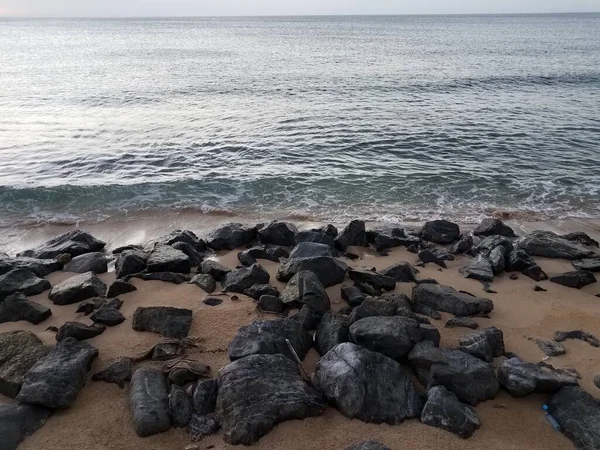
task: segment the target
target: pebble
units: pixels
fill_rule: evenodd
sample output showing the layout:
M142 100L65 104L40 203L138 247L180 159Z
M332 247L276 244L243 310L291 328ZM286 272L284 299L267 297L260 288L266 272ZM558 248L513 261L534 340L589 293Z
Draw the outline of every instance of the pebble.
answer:
M535 285L534 287L534 291L539 292L547 292L547 290L542 287L538 285Z

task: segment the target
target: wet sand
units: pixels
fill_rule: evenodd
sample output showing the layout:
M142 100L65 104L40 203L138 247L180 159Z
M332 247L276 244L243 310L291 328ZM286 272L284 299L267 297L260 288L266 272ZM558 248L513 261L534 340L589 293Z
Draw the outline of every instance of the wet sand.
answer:
M289 421L278 425L254 447L260 449L314 450L321 449L341 449L360 440L375 439L393 449L525 449L573 449L571 442L546 422L541 407L547 397L540 395L515 400L502 390L496 399L479 404L476 408L483 425L471 439L463 440L448 432L421 424L417 419L395 426L366 424L357 420L348 420L333 408L328 408L322 416L301 421ZM444 271L431 264L421 270L420 278L430 277L455 288L493 299L495 307L490 319L476 318L481 328L496 326L503 331L507 350L533 362L541 361L545 356L527 336L551 339L556 330L582 329L600 337L600 299L593 295L600 293L600 282L579 290L567 288L547 281L538 283L520 274L518 280L510 280L507 273L497 277L491 286L498 294L484 294L480 282L463 278L457 271L469 258L457 257ZM187 353L190 357L211 365L213 375L228 362L226 347L240 327L266 315L257 311L252 300L242 295L236 301L222 293L223 304L213 307L201 303L208 295L195 285L182 285L133 279L138 291L120 296L124 303L121 311L128 320L87 341L99 349L100 355L94 362L90 374L100 370L114 357L135 355L162 339L156 334L133 331L130 324L136 307L166 305L192 309L194 313L190 336L202 338L202 346ZM70 410L56 412L41 429L22 443L20 449L61 450L65 449L92 450L120 449L176 450L193 443L184 430L172 429L166 433L143 439L135 436L127 408L127 393L115 385L89 380ZM581 387L600 398L600 391L593 385L593 377L600 372L600 350L580 341L569 340L564 343L567 354L545 360L557 367L575 367L581 375ZM31 298L51 307L54 315L38 326L23 322L0 325L0 332L21 329L33 331L47 344L54 344L54 333L43 331L50 325L61 326L66 320L76 320L91 324L89 318L75 312L77 305L53 306L45 293ZM399 261L417 262L416 256L399 247L383 258L363 249L353 249L362 256L348 265L381 269ZM448 330L442 326L450 315L442 313L442 321L431 320L442 333L442 347L455 347L459 338L472 330L461 328ZM573 269L568 261L535 258L549 276ZM220 433L196 443L200 449L229 449ZM328 288L334 310L344 306L339 285ZM281 290L285 286L274 278L279 264L262 260L259 262L271 273L271 283ZM236 251L220 254L217 259L233 269L237 264ZM313 348L303 363L311 374L318 356ZM68 273L53 273L48 278L54 284L73 275ZM412 283L398 283L395 291L410 294ZM542 285L549 292L533 292L534 284ZM114 273L99 276L106 282L114 280ZM0 402L11 400L0 397Z

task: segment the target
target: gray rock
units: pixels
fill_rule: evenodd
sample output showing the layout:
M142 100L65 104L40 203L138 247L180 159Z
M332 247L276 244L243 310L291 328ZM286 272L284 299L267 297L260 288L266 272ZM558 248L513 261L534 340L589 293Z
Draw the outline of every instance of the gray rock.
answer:
M581 259L595 255L593 251L579 244L572 242L561 237L550 231L535 231L518 240L518 248L522 249L532 256L539 256L551 258L562 258L572 260Z
M573 267L578 270L586 270L590 272L600 272L600 257L593 258L588 258L579 260L572 263Z
M472 260L469 264L465 266L460 269L461 274L466 278L470 278L482 281L491 282L494 278L494 273L492 263L487 259L479 255L476 259Z
M109 363L109 365L100 371L92 375L92 381L102 381L117 384L120 388L124 388L125 382L130 381L133 371L133 363L130 357L119 357Z
M117 309L120 309L123 303L124 302L117 298L112 299L98 298L91 298L93 299L86 300L80 303L76 311L78 313L84 313L86 316L99 309L104 306L106 306Z
M275 313L278 314L282 314L286 310L286 306L279 297L268 295L264 295L260 297L260 298L257 304L259 309L262 311Z
M482 221L473 232L473 235L478 236L486 236L499 235L509 237L515 237L515 233L509 226L505 225L502 221L498 219L487 218L482 220Z
M73 338L79 341L89 339L97 336L101 334L105 331L105 327L95 325L91 326L78 322L72 322L67 322L60 327L55 337L58 342L68 338Z
M66 338L61 341L46 355L37 361L25 375L23 384L19 393L16 398L19 401L56 409L67 408L72 405L81 389L85 384L88 372L92 362L98 355L98 349L86 343L78 341L72 338Z
M348 274L351 280L361 283L366 283L372 286L377 290L383 290L390 291L395 289L396 282L393 278L380 274L376 272L364 269L356 268L349 268Z
M188 432L192 437L193 440L199 440L207 436L217 433L220 428L220 424L215 414L202 415L194 412L188 425Z
M269 260L275 262L279 262L279 258L270 252L268 248L264 246L256 246L238 253L237 256L241 264L248 267L254 264L256 264L258 259L262 259Z
M557 331L554 336L554 340L558 342L562 342L568 339L576 339L588 342L591 346L596 347L600 347L600 341L596 337L589 333L585 331L581 330L572 330L570 331Z
M455 394L449 391L444 386L434 386L428 390L428 398L421 415L421 420L424 424L440 428L455 434L464 439L471 437L476 429L480 427L481 423L474 408L468 405L461 403Z
M562 431L570 438L578 449L595 449L600 448L600 403L592 396L579 387L564 387L552 397L549 403L549 413L554 417L561 427Z
M441 339L439 331L434 325L428 324L420 324L419 326L421 333L421 341L429 341L433 342L436 347L439 347Z
M12 258L5 255L0 255L0 276L15 269L24 269L28 270L41 278L61 269L61 265L56 259L42 259L23 257L18 257Z
M289 258L309 258L321 256L332 257L337 256L337 251L330 247L324 244L315 243L309 242L300 242L293 248L289 255Z
M595 277L591 272L584 270L578 270L561 274L550 278L550 281L567 287L579 289L593 283L597 281Z
M218 392L218 387L217 380L209 380L199 381L194 391L193 398L193 411L201 415L206 415L214 412L215 411Z
M169 407L172 425L177 428L182 428L188 425L193 412L191 400L186 394L184 388L176 385L172 385L169 397Z
M358 220L353 220L345 227L335 240L335 245L339 250L346 251L348 247L353 246L367 247L368 243L366 233L365 225L364 221Z
M409 318L398 316L392 317L368 317L354 322L350 327L349 332L350 340L356 344L373 351L381 353L393 359L398 359L407 354L413 347L416 343L421 341L421 330L417 321Z
M170 307L138 307L134 313L132 328L137 331L147 331L157 333L167 337L181 339L187 336L191 327L192 321L192 311L187 309L182 309Z
M521 271L535 265L535 260L523 250L519 249L514 249L512 252L508 253L506 268L507 271Z
M207 274L211 276L216 280L222 282L227 274L231 272L230 268L216 261L212 260L206 260L201 263L199 270L202 274Z
M460 230L458 225L445 220L433 220L435 221L426 222L421 229L420 234L422 239L442 245L450 244L459 240L460 236Z
M454 244L451 249L451 253L456 255L461 254L470 254L472 251L474 243L473 237L469 235L462 235L459 241Z
M296 244L304 242L308 242L322 244L326 245L331 248L335 247L334 246L334 236L322 231L299 231L295 237L295 242Z
M573 376L562 371L557 371L553 367L543 363L527 363L516 357L514 357L503 362L498 369L498 379L502 387L514 397L524 397L534 393L554 393L560 390L564 386L573 386L578 385L578 380Z
M293 246L295 243L295 236L298 231L295 225L291 223L274 221L270 223L265 227L258 230L258 236L261 242L265 244L270 244L284 246Z
M355 444L351 445L344 450L392 450L376 441L370 441L365 441Z
M333 286L340 283L344 280L348 266L344 263L332 257L322 256L317 257L295 258L291 257L281 265L277 273L277 280L287 282L297 273L301 271L306 270L314 272L325 287Z
M138 278L147 281L158 281L167 282L179 285L180 284L189 283L192 278L190 274L179 273L173 272L141 272L125 278L128 280L131 278Z
M169 414L169 401L166 381L164 375L161 370L150 368L140 368L135 371L132 377L129 392L129 401L135 433L140 437L146 437L167 431L171 426L171 420Z
M28 296L37 295L51 288L50 282L42 278L40 278L32 272L26 269L14 269L0 276L0 301L13 294L18 292Z
M303 270L296 273L288 283L281 295L281 301L286 304L291 305L306 305L318 313L322 314L331 309L328 295L323 285L315 273Z
M0 394L12 398L16 397L19 392L24 381L25 375L36 362L47 354L50 348L43 345L42 341L34 334L28 331L19 330L10 332L0 333Z
M310 308L306 305L304 305L299 312L290 318L290 320L294 320L301 324L305 330L315 330L320 321L322 316Z
M94 297L104 297L106 293L107 289L106 285L92 272L76 275L54 286L49 293L49 298L55 305L66 305L76 303Z
M99 274L107 272L108 268L107 260L104 254L100 252L93 252L80 255L75 257L64 266L64 271L78 273L95 272L93 273Z
M593 380L595 385L599 390L600 388L600 375L596 375Z
M264 295L268 295L274 297L280 297L280 294L276 287L274 287L268 284L258 284L252 286L244 291L244 294L256 300L260 299Z
M349 341L349 324L348 317L338 313L325 313L316 327L315 344L317 350L320 355L324 355L339 344Z
M216 282L214 278L209 274L198 274L193 277L189 283L197 285L199 287L209 294L214 292L216 289Z
M393 279L397 282L412 282L416 280L416 272L414 268L407 262L402 261L380 271L380 274L389 277Z
M429 263L433 263L443 268L447 268L447 266L443 260L438 257L435 253L428 249L424 249L418 253L419 260L425 264Z
M106 295L107 298L114 298L124 294L136 291L137 289L133 284L119 280L115 280L110 286Z
M560 237L569 241L578 243L587 246L599 248L600 247L600 243L590 237L587 233L583 232L575 232L567 234L560 236Z
M36 325L42 322L52 315L51 309L34 301L30 300L22 294L16 293L6 298L0 302L0 323L26 321Z
M233 250L237 248L242 247L251 243L256 239L257 234L256 227L250 227L237 223L230 223L220 227L211 232L207 239L207 245L214 250Z
M189 257L183 252L168 245L156 245L148 258L146 266L146 271L151 272L169 272L189 274L191 270L191 262Z
M535 281L543 281L548 279L548 278L544 271L536 264L534 264L521 271L522 274L534 280Z
M423 406L423 402L415 390L408 371L395 361L379 353L370 351L352 343L342 343L331 350L317 362L316 375L320 388L330 403L349 419L357 419L369 423L379 423L398 424L409 418L420 416Z
M189 257L190 263L192 267L197 267L203 260L205 256L204 254L198 251L195 247L190 244L186 242L180 242L182 241L172 244L173 248L183 253Z
M563 345L557 342L543 339L532 338L528 338L530 341L535 342L542 352L551 357L558 356L562 355L566 353L566 351Z
M117 278L121 278L144 271L149 257L147 253L140 249L128 249L130 250L125 250L118 254L115 264L115 274Z
M492 266L493 272L496 276L505 270L506 266L506 251L504 247L500 245L494 248L491 252L489 258Z
M101 251L104 247L106 243L95 238L90 234L77 229L50 240L35 249L26 251L17 256L22 256L43 259L52 259L62 254L68 254L74 257L85 253Z
M243 293L248 289L257 284L268 284L270 279L270 275L263 267L258 264L255 264L248 268L238 269L227 274L222 284L223 290L227 292Z
M441 315L438 311L431 307L427 305L420 303L413 303L413 309L415 313L421 314L431 318L435 320L441 320Z
M162 237L158 239L157 243L163 245L175 246L180 243L184 243L188 245L197 251L202 252L206 250L206 246L204 242L200 239L199 239L195 233L189 230L175 230L167 235Z
M377 298L367 297L360 305L353 309L350 319L350 324L367 317L390 317L396 315L397 306L395 303L383 298Z
M455 317L446 321L445 326L447 328L456 328L461 327L473 329L477 329L479 326L476 321L469 317Z
M356 286L349 286L341 288L341 296L343 300L347 302L350 306L355 307L360 305L366 298L365 294Z
M420 239L416 236L406 235L400 226L387 225L380 228L368 231L367 232L367 241L379 252L392 248L402 246L407 246L420 243Z
M115 326L125 321L125 317L123 315L118 309L111 307L105 305L94 312L89 318L95 323L108 326Z
M448 286L426 283L417 285L413 289L412 300L415 305L419 304L428 306L436 310L450 313L456 316L473 316L482 313L490 313L494 307L492 300L476 297L463 293L459 292Z
M16 450L19 444L25 437L33 434L43 426L52 413L52 410L43 407L18 403L12 403L10 404L0 404L0 435L2 438L0 441L0 450Z
M220 370L218 376L219 388L216 409L217 416L221 418L225 442L234 445L242 444L250 445L256 442L277 424L287 420L318 416L324 411L326 404L319 392L307 384L300 376L295 362L281 355L264 355L252 355L233 362Z
M459 349L466 352L487 362L492 362L493 359L504 355L505 351L505 347L503 337L503 332L495 327L491 327L478 331L474 332L460 338L459 341Z

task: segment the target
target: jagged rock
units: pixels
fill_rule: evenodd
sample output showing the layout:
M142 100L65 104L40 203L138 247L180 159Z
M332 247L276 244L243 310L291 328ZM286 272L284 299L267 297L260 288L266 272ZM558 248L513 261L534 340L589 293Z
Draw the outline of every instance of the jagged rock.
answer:
M441 339L439 331L434 325L428 324L420 324L419 326L421 333L421 341L429 341L433 342L436 347L439 347Z
M312 341L309 335L299 322L288 319L281 319L279 320L257 320L246 326L241 327L236 335L229 345L227 350L229 358L233 361L255 354L282 354L291 359L294 358L285 340L288 339L299 357L303 359L306 354L312 345Z
M275 262L279 262L279 259L270 252L269 252L267 248L263 246L256 246L238 253L237 255L238 259L243 266L249 267L257 263L257 259L264 259L269 260Z
M125 321L125 317L123 315L118 309L111 307L105 305L94 312L89 318L95 323L104 325L109 326L115 326Z
M280 294L276 287L274 287L268 284L259 284L252 286L244 291L244 294L256 300L260 299L264 295L268 295L274 297L280 297Z
M209 379L211 380L205 380L198 382L193 395L193 411L201 415L206 415L214 412L215 410L218 392L218 385L216 380Z
M534 280L535 281L543 281L548 279L548 278L544 271L536 264L533 265L529 267L528 267L520 272L524 275Z
M79 341L89 339L97 336L101 334L105 331L105 327L95 325L91 326L78 322L67 322L61 326L55 336L57 341L61 341L67 338L73 338Z
M459 349L466 352L487 362L492 362L493 359L504 355L505 351L503 336L503 332L495 327L492 327L471 333L459 339Z
M295 236L298 231L295 225L291 223L274 221L270 223L266 226L258 230L258 236L261 242L265 244L269 244L285 246L293 246L295 242Z
M487 258L493 250L499 246L503 247L505 251L505 254L509 254L513 252L514 248L512 240L506 237L497 235L485 237L477 246L477 251Z
M184 243L194 248L196 251L201 252L205 251L206 247L204 242L200 239L199 239L195 233L189 230L175 230L170 233L158 239L157 243L162 245L166 245L173 246L179 243Z
M56 259L42 259L23 257L18 257L12 258L5 255L0 255L0 276L15 269L24 269L28 270L41 278L42 278L53 272L57 271L61 269L61 265Z
M49 293L49 298L55 305L66 305L76 303L94 297L104 297L107 289L106 285L91 271L86 273L74 276L54 286Z
M52 413L52 410L43 407L18 403L12 403L10 404L0 404L0 435L2 439L0 442L0 450L16 450L19 444L26 436L30 436L43 426Z
M414 286L412 297L413 304L420 304L428 306L436 310L450 313L456 316L473 316L482 313L486 314L492 311L494 307L493 302L488 299L476 297L463 293L461 293L448 286L426 283Z
M518 241L518 247L526 251L529 255L553 258L562 258L572 260L582 259L590 256L594 256L594 252L579 244L567 240L549 231L534 231Z
M132 328L137 331L147 331L157 333L169 337L181 339L188 335L192 321L192 311L187 309L182 309L170 307L138 307L134 313Z
M297 273L301 271L306 270L314 272L325 287L333 286L340 283L344 280L348 266L344 263L332 257L322 256L313 257L293 258L290 254L290 259L283 263L280 267L277 273L277 279L280 281L288 281Z
M380 274L376 272L364 269L356 268L349 268L348 274L351 280L361 283L365 283L371 285L377 290L383 290L390 291L395 289L396 282L393 278Z
M359 289L359 290L368 296L374 297L382 295L382 292L379 290L377 290L372 286L366 283L356 282L355 281L354 286L355 287Z
M394 359L398 359L405 355L413 348L414 344L421 341L421 333L419 324L416 320L406 317L397 316L393 317L368 317L354 322L350 327L349 332L350 340L356 344L366 348L372 351L376 351Z
M344 450L392 450L387 447L383 445L376 441L364 441L359 443L351 445L351 446L345 448L347 449Z
M140 368L135 371L132 377L130 385L129 396L130 409L135 432L140 437L146 437L167 431L171 426L171 420L169 414L169 401L166 381L163 373L159 370L151 368Z
M112 252L115 256L127 250L143 250L143 248L141 245L133 244L127 244L129 245L120 246L113 249Z
M199 268L202 274L206 274L212 276L215 280L220 282L224 281L226 275L231 272L230 268L216 261L208 259L202 262Z
M600 347L600 341L596 337L589 333L581 330L573 330L569 331L557 331L554 336L554 340L557 342L562 342L568 339L576 339L581 340L587 342L594 347Z
M494 398L497 394L499 385L492 365L460 350L436 348L431 341L423 341L415 345L408 357L415 372L422 384L429 387L442 385L456 394L460 401L465 402L473 406L482 401Z
M136 291L137 289L133 284L120 280L116 280L109 286L108 291L106 295L107 298L114 298L124 294Z
M256 239L257 233L256 227L250 227L237 223L231 223L222 226L212 231L207 239L207 245L214 250L233 250L237 248L242 247L251 243Z
M147 281L158 281L167 282L179 285L180 284L189 283L191 279L191 275L182 273L170 272L143 272L132 275L131 278L136 278L141 279Z
M492 264L489 260L479 255L476 259L472 260L469 264L465 266L460 269L461 274L466 278L470 278L482 281L491 282L494 278L494 273L493 269Z
M540 349L543 352L548 356L553 357L562 355L566 353L566 351L563 345L557 342L548 340L533 338L529 337L528 339L536 344Z
M421 420L424 424L440 428L453 433L464 439L471 437L476 429L480 427L481 423L474 408L468 405L461 403L455 394L449 391L443 386L434 386L428 390L428 398L421 415Z
M295 239L296 244L304 242L308 242L322 244L326 245L332 248L334 247L334 240L335 236L333 236L325 232L321 231L301 231L296 234Z
M197 250L195 247L188 243L179 241L171 245L171 247L183 253L189 257L190 263L192 267L197 267L203 260L205 255Z
M168 245L156 245L148 258L146 265L146 271L151 272L172 272L176 273L189 274L191 270L191 262L189 257L184 253Z
M270 279L270 275L262 266L255 264L248 268L244 268L229 272L222 283L223 291L228 292L244 293L248 289L257 284L268 284Z
M13 294L18 292L28 296L37 295L51 288L50 282L42 278L40 278L34 273L26 269L14 269L0 276L0 301Z
M289 259L300 258L309 258L323 256L329 257L333 257L337 256L337 251L326 245L317 243L307 242L300 242L293 248L289 255Z
M315 330L320 321L322 316L316 312L306 305L304 305L299 312L290 318L290 320L294 320L301 324L305 330Z
M335 247L342 251L346 251L348 247L353 246L367 247L368 245L364 221L358 220L353 220L345 227L335 240Z
M506 266L506 249L502 246L498 246L492 250L490 254L489 259L491 263L494 275L497 275L501 273L505 270Z
M600 257L593 258L588 258L579 260L572 263L573 267L578 270L586 270L590 272L600 272Z
M498 369L498 379L502 387L515 397L524 397L533 393L554 393L560 390L564 386L573 386L578 385L578 379L561 371L557 371L551 366L544 363L527 363L516 357L514 357L503 362Z
M214 292L216 289L216 282L214 278L209 274L197 274L191 279L189 283L197 285L199 287L209 294Z
M514 231L508 226L504 224L501 220L497 219L486 218L482 220L482 221L473 232L473 235L478 236L486 236L499 235L509 237L515 237Z
M61 341L48 353L36 362L25 375L21 389L16 399L20 401L56 409L67 408L74 402L81 388L85 385L86 379L91 363L98 355L98 350L90 345L72 338L66 338Z
M348 317L338 313L325 313L316 327L315 344L317 350L320 355L324 355L337 345L349 341L349 324Z
M419 244L420 240L418 237L405 234L403 228L388 225L374 230L371 230L366 233L368 242L373 245L373 246L377 252L392 248L402 246L407 246L413 244Z
M519 249L514 249L512 252L508 253L508 257L506 267L506 271L521 271L535 265L535 260L523 250Z
M17 256L22 256L43 259L52 259L62 254L68 254L74 257L85 253L101 251L104 247L106 243L97 239L90 234L79 230L73 230L50 240L35 249L23 252Z
M582 449L595 449L600 448L600 403L592 396L579 387L573 386L568 386L563 388L550 399L549 406L549 413L556 419L565 435L571 439L577 448Z
M596 248L600 247L599 242L591 238L587 233L583 232L575 232L559 236L562 238L572 242L576 242L583 245L588 246L596 247Z
M4 333L0 333L0 394L12 398L16 397L23 383L25 375L32 366L41 358L47 354L50 349L43 345L42 341L34 334L28 331L19 330Z
M36 325L42 322L52 315L50 308L29 299L22 294L17 293L9 296L0 302L0 323L26 321Z
M264 295L260 297L257 305L261 311L270 312L280 314L284 312L286 308L286 306L279 297L268 295Z
M104 298L92 298L94 299L87 300L80 303L76 312L79 313L84 313L86 316L99 309L102 307L106 306L111 308L120 309L123 303L124 302L117 298L108 300Z
M315 273L304 270L296 273L288 283L281 295L281 301L286 304L307 305L316 312L322 314L331 309L330 305L330 301L326 291L323 285Z
M392 359L379 353L370 351L352 343L342 343L331 350L321 358L317 364L316 373L320 388L330 403L349 419L357 419L369 423L379 423L398 424L409 418L420 416L423 406L423 402L415 390L409 374L402 366Z
M133 363L130 357L119 357L109 363L109 365L102 370L92 375L92 381L102 381L117 384L120 388L124 388L125 382L130 381L133 371Z
M87 253L75 257L64 266L64 271L78 273L92 272L99 274L107 272L108 268L107 260L104 254L100 252L94 252L92 253Z
M422 314L431 318L435 320L441 320L441 315L438 311L431 307L427 305L420 303L413 303L412 306L415 313Z
M177 428L182 428L188 425L193 411L191 401L187 396L185 391L181 386L173 385L170 392L169 399L169 407L172 425Z
M473 329L477 329L479 326L476 321L469 317L454 317L445 322L445 328L454 328L461 327Z
M335 226L331 224L327 224L318 228L313 228L311 231L323 232L335 238L338 234L338 230Z
M389 277L393 279L397 282L411 282L416 280L416 272L414 268L407 262L402 261L380 271L380 274Z
M457 242L452 246L451 253L456 254L454 255L461 254L466 254L470 253L473 247L474 243L473 237L469 235L463 235L458 242Z
M341 289L341 296L343 300L347 302L350 306L355 307L360 305L366 298L364 294L358 287L354 286L348 286Z
M418 253L419 260L425 264L429 263L433 263L443 268L448 268L444 261L439 258L435 253L428 249L424 249Z
M118 256L115 263L115 274L117 278L121 278L144 271L149 257L147 253L140 249L129 249L121 252Z
M585 270L578 270L561 274L550 278L550 281L567 287L580 289L585 286L595 283L597 281L595 277L592 273Z
M421 239L443 245L450 244L459 240L460 236L460 230L458 225L445 220L433 220L435 221L426 222L421 229L420 233Z

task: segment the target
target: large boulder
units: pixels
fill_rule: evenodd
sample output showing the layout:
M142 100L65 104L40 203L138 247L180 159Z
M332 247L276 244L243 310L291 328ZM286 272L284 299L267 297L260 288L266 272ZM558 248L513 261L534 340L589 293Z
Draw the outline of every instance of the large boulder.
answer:
M0 255L0 276L15 269L26 269L40 277L44 277L51 273L61 269L61 265L56 259L41 259L25 257L17 257L13 258Z
M551 399L549 403L549 412L561 426L561 430L572 440L576 447L583 450L600 448L600 403L591 395L579 387L571 386L567 386L558 391Z
M151 253L149 258L147 261L146 270L149 272L170 272L187 274L190 273L192 265L189 257L183 252L167 245L156 245Z
M205 256L205 254L200 252L193 246L186 242L176 242L171 246L175 249L182 252L188 256L192 267L197 267L201 263Z
M474 259L468 264L460 269L461 274L466 278L470 278L482 281L491 282L494 278L494 273L492 263L486 258L481 255Z
M379 353L371 351L351 343L342 343L335 347L322 357L317 364L316 375L320 388L330 403L349 419L357 419L369 423L378 423L399 424L408 418L419 417L424 404L415 389L408 371L395 361Z
M216 414L220 417L225 441L233 445L243 444L250 445L256 442L277 424L287 420L318 416L324 411L326 404L320 393L301 378L295 362L280 354L268 355L252 355L233 362L220 370L218 376L219 387L216 408Z
M334 247L334 236L323 231L314 231L310 230L308 231L300 231L296 233L295 240L295 244L306 242L323 244L328 246L332 248Z
M0 404L0 450L16 450L19 444L26 436L30 436L43 426L52 413L50 409L38 406L19 403L12 403L8 404Z
M46 355L50 349L43 345L42 341L34 334L28 331L19 330L5 333L0 333L0 394L12 398L16 397L23 383L25 375L29 370L38 360Z
M299 358L303 359L312 345L312 340L310 336L298 321L287 319L281 319L279 320L257 320L246 326L240 328L238 332L229 345L227 352L230 360L234 361L255 354L282 354L291 359L295 359L286 342L288 339Z
M100 252L91 252L93 253L88 253L75 257L64 266L64 271L78 273L93 272L97 274L108 272L108 265L107 260L104 254Z
M584 270L576 270L551 277L549 281L568 287L573 288L580 289L584 287L597 281L595 277L591 272Z
M146 437L167 431L171 426L167 385L163 372L157 369L151 368L140 368L135 371L131 379L129 394L129 401L134 429L137 435L141 437Z
M493 270L493 274L497 275L501 273L505 270L506 266L506 252L505 247L499 245L490 252L489 259L491 263Z
M494 327L490 327L479 331L474 332L460 338L459 341L459 349L479 358L487 362L492 362L493 359L504 355L505 349L502 331Z
M218 392L218 385L216 380L210 379L208 380L203 380L198 382L194 391L192 399L194 412L202 415L206 415L214 412L215 411Z
M222 283L223 291L228 292L243 293L248 289L257 284L268 284L270 280L270 275L263 267L258 264L255 264L250 267L238 269L230 272L226 275Z
M0 276L0 301L15 293L21 293L27 296L37 295L51 288L51 285L49 281L39 277L34 273L26 269L14 269Z
M121 278L138 273L142 272L145 270L149 255L141 249L134 248L125 250L118 254L115 264L115 274L117 278Z
M482 313L486 314L491 312L494 307L493 303L490 299L481 298L457 291L451 287L447 286L427 283L417 285L413 288L412 299L413 303L425 305L430 307L436 310L450 313L456 316L473 316Z
M318 256L316 257L290 258L281 265L277 273L277 280L286 282L290 280L294 275L300 271L306 270L314 272L325 287L333 286L340 283L344 280L348 266L335 258L327 256Z
M16 293L6 298L0 302L0 323L11 322L26 321L36 325L42 322L52 315L51 309L34 301L30 300L22 294Z
M79 341L89 339L97 336L101 334L105 331L105 327L101 326L91 326L78 322L67 322L58 329L55 337L57 341L61 341L67 338L73 338Z
M498 392L499 386L493 366L463 351L452 349L443 349L435 347L432 341L423 341L415 345L408 357L411 365L422 384L428 387L442 385L456 394L459 400L474 406L480 402L494 398Z
M480 427L481 423L474 408L469 405L461 403L455 394L449 391L443 386L434 386L428 390L428 398L421 415L421 421L425 424L443 429L453 433L464 439L471 437L476 429Z
M554 393L560 390L564 386L574 386L578 385L578 379L571 374L556 370L550 366L544 363L527 363L516 357L514 357L503 362L498 369L498 378L502 387L515 397L524 397L534 393Z
M23 384L19 393L16 398L19 401L57 409L62 408L67 408L72 405L81 389L85 384L88 372L92 362L98 355L98 350L90 345L72 338L66 338L58 343L49 353L37 361L25 375Z
M402 261L380 271L379 273L384 276L389 277L393 279L397 282L412 282L416 280L416 270L407 262Z
M357 268L349 268L348 274L351 280L361 283L367 283L377 290L383 290L390 291L395 289L396 280L390 277L369 270Z
M509 237L515 237L515 233L509 226L505 225L502 221L498 219L486 218L479 224L473 232L473 235L478 236L486 236L499 235Z
M322 314L331 309L328 295L323 285L315 273L308 271L300 271L293 276L280 296L282 302L288 304L292 304L301 306L306 305L318 313Z
M293 246L295 243L295 236L298 230L294 224L287 222L280 222L276 221L270 223L266 226L258 230L258 236L261 242L265 244L268 244L284 246Z
M342 251L346 251L349 246L356 246L367 247L368 243L366 233L365 225L364 221L358 220L354 220L349 223L335 239L335 246Z
M387 225L373 230L367 231L367 241L374 247L376 251L382 251L391 248L402 246L406 246L419 243L420 239L416 236L406 235L400 226Z
M256 227L249 227L239 223L231 223L222 226L212 231L207 238L206 242L209 247L215 250L232 250L252 243L256 238L257 234Z
M231 269L223 264L211 259L207 259L201 263L198 271L204 274L212 276L215 280L220 282L224 281L226 275L231 272Z
M23 252L18 256L32 257L42 259L53 259L62 254L68 254L75 257L85 253L101 251L105 246L105 242L97 239L90 234L80 230L74 230L50 240L35 249Z
M49 298L55 305L66 305L76 303L94 297L104 297L106 293L107 289L106 285L91 271L86 273L74 276L54 286L49 294Z
M420 233L421 239L443 245L450 244L459 240L460 236L460 229L457 224L444 220L433 220L425 223L421 229Z
M578 270L586 270L590 272L600 272L600 257L593 258L588 258L579 260L572 263L573 267Z
M486 257L488 257L492 251L499 246L502 246L507 254L510 254L514 249L513 241L505 236L493 235L492 236L488 236L481 240L481 241L476 247L478 252L482 254Z
M398 359L410 352L414 345L421 341L421 332L419 324L416 320L410 318L399 316L392 317L369 317L356 321L350 326L349 335L352 342L373 351L381 353L393 359Z
M338 313L331 312L324 314L317 326L315 337L315 346L320 355L324 355L339 344L349 341L349 322L348 317Z
M600 248L600 243L592 238L585 232L573 232L560 236L560 237L569 241L576 242L583 245L593 247Z
M137 331L147 331L160 334L166 337L180 339L187 337L192 323L192 311L188 309L183 309L171 307L138 307L134 313L132 328Z
M535 231L518 240L518 247L533 256L539 256L551 258L562 258L572 260L581 259L595 255L593 251L577 243L572 242L561 237L550 231Z

